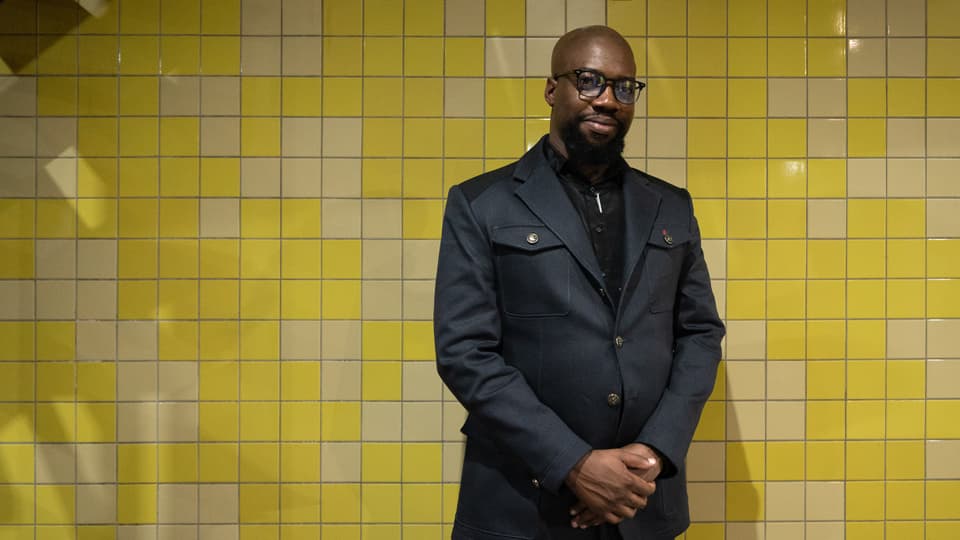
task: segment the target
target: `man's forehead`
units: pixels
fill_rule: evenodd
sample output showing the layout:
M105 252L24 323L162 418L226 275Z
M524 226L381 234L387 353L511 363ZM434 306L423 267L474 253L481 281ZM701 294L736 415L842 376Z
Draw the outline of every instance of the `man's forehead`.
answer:
M610 36L601 34L579 36L566 42L559 43L553 58L554 70L566 71L572 69L585 67L594 68L600 68L605 66L595 65L598 61L610 68L631 72L635 72L635 64L632 51L628 43L621 39L616 39Z

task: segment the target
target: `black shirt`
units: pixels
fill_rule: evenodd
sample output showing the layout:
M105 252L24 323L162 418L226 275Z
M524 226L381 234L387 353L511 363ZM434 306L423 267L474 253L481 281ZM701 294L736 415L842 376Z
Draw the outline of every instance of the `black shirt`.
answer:
M543 147L548 162L560 179L561 183L577 211L588 234L604 277L606 293L616 307L622 290L623 271L624 205L622 188L623 176L628 164L621 158L617 163L612 163L600 180L592 184L569 166L569 161L553 148L549 141Z

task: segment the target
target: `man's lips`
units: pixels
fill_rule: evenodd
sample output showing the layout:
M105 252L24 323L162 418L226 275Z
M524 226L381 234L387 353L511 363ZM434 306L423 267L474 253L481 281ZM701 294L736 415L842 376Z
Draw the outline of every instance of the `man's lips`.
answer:
M594 115L586 117L581 121L587 128L596 133L601 134L610 134L620 130L620 122L613 118L605 116Z

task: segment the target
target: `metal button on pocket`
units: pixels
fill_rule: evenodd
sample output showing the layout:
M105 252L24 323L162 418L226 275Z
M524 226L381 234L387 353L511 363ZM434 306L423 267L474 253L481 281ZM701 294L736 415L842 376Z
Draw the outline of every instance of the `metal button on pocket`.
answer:
M610 393L607 397L607 404L611 407L617 407L621 402L621 398L618 394L614 393Z
M526 242L529 244L533 245L539 242L539 235L536 233L530 232L526 237Z
M618 348L622 348L623 344L624 344L624 340L621 336L617 336L615 339L615 344Z
M534 478L531 481L531 483L534 488L538 488L540 487L540 483L538 479Z

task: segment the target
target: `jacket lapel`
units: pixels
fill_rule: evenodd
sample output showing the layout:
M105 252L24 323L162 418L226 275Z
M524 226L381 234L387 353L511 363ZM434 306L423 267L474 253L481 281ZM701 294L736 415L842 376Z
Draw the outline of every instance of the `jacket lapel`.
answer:
M629 168L625 175L623 188L624 194L625 227L624 236L624 268L623 281L625 289L622 298L628 293L627 287L637 282L633 279L633 273L639 271L637 267L645 251L650 234L658 213L661 200L661 196L647 186L648 180Z
M563 188L558 177L546 162L541 144L547 144L544 139L522 158L515 171L515 177L524 183L514 192L528 207L565 245L582 267L600 284L605 283L597 259L580 217Z

